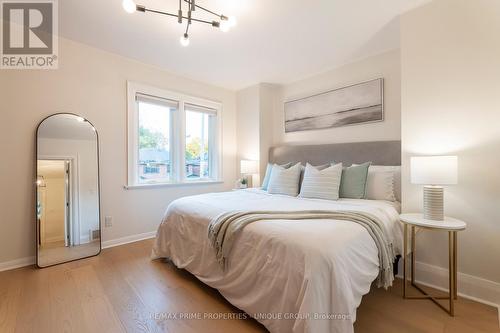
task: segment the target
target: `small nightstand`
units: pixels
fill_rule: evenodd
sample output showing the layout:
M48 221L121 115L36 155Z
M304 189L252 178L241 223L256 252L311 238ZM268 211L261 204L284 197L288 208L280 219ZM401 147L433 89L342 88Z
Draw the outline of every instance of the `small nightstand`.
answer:
M454 316L454 302L457 298L457 232L466 229L466 223L458 219L447 217L442 221L424 219L422 214L400 214L400 220L404 225L403 270L404 279L403 284L403 298L408 299L429 299L432 301L452 316ZM448 232L449 262L449 296L445 297L441 297L430 295L415 283L415 265L416 231L416 227L431 230ZM424 295L418 296L408 296L407 291L408 271L407 267L408 247L408 226L410 226L411 232L411 253L410 257L411 269L411 278L410 276L411 285ZM449 300L449 307L448 309L436 300L439 299L445 299Z

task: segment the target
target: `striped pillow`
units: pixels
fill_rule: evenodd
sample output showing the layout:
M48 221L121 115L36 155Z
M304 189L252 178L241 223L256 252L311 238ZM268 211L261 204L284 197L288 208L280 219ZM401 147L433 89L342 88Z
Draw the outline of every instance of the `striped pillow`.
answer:
M302 164L298 163L293 166L287 169L281 166L275 164L273 165L268 187L268 193L275 194L281 194L293 196L297 196L299 188L299 181L301 169L301 165Z
M327 164L316 166L312 166L315 168L319 170L322 170L327 168L335 164L333 161L329 164ZM302 165L301 170L300 179L299 183L299 187L301 187L301 183L302 185L305 169L304 165L303 167Z
M300 191L299 197L312 198L316 198L332 200L338 200L342 173L342 163L339 163L325 169L319 170L308 163L305 168L304 177Z
M268 186L272 170L273 164L269 163L267 165L265 177L264 178L261 185L263 190L268 190ZM290 168L292 165L292 163L290 162L288 163L282 165L280 165L286 169Z

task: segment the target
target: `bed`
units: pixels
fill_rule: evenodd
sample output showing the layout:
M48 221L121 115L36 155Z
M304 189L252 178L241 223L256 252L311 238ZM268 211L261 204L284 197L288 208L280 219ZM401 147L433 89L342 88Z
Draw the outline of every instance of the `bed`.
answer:
M362 226L349 221L316 219L312 220L263 220L247 225L235 240L226 269L220 267L207 235L209 222L226 211L265 210L294 211L299 210L355 210L375 215L383 222L396 253L401 253L402 243L402 233L398 217L400 208L398 202L375 200L341 199L337 201L301 198L279 195L271 195L259 189L249 189L228 192L204 194L179 199L171 203L158 230L152 253L153 258L168 258L179 268L186 269L207 285L217 289L227 300L259 321L271 332L352 332L357 309L364 294L368 293L379 272L378 250L371 236ZM310 161L317 164L324 163L324 159L341 160L348 164L370 160L379 165L400 165L400 147L399 142L363 143L314 146L293 146L273 148L270 152L270 161L279 163L283 161Z

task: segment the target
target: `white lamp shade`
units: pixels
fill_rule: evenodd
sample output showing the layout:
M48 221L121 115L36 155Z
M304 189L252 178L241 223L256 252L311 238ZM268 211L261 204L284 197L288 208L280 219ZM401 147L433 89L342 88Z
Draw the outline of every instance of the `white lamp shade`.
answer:
M436 185L450 185L457 184L457 156L421 156L417 157L411 157L411 184Z
M258 161L250 160L241 160L240 165L241 174L256 174L260 171L258 170L259 168Z

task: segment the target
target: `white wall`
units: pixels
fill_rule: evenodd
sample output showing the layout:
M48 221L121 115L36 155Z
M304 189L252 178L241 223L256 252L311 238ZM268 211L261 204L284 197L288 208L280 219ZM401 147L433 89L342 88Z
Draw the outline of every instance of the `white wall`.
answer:
M397 140L401 138L400 115L400 57L399 50L394 50L346 65L319 75L282 86L281 91L278 95L274 112L273 139L275 145L287 143L328 143ZM304 97L368 80L375 78L384 78L385 86L384 100L385 106L385 120L382 122L336 128L288 133L284 132L284 101Z
M402 112L403 168L403 208L405 212L420 211L422 206L422 187L409 184L409 157L415 155L440 154L458 155L459 169L459 184L445 189L445 214L465 220L468 224L468 229L459 234L459 250L458 270L464 274L500 283L500 129L500 2L493 0L436 0L429 4L405 14L401 19ZM418 237L417 257L420 262L447 268L447 239L445 234L427 232ZM484 291L484 297L500 304L500 285L474 279L474 283L489 286ZM459 291L466 287L460 280L459 274ZM496 292L497 300L491 294Z
M59 42L60 52L60 68L56 70L4 70L0 72L0 105L1 109L0 136L1 161L0 182L3 188L10 190L0 192L0 263L34 255L34 230L35 226L34 205L34 137L36 125L45 117L55 112L70 112L82 115L93 123L99 132L101 157L101 200L102 216L113 216L113 228L103 228L103 241L156 230L167 205L176 198L197 193L219 191L232 188L236 176L236 97L234 92L177 76L154 67L61 38ZM123 188L127 181L126 80L138 82L222 102L223 106L223 184L167 187L151 189L127 190Z
M279 94L280 88L272 84L264 83L260 85L260 117L259 121L260 131L260 141L259 145L260 153L260 171L261 179L264 178L269 156L269 148L273 146L274 135L273 130L273 125L274 113L276 108L276 104Z
M240 160L244 159L253 160L259 160L260 156L260 150L259 146L260 136L259 137L260 127L259 121L260 117L260 92L259 85L255 85L239 91L237 93L237 149L238 153L237 166L238 174L240 170Z
M241 159L258 160L260 163L260 170L259 174L253 176L253 186L257 188L264 176L268 160L268 152L273 143L273 117L277 95L279 90L278 86L267 83L262 83L243 89L237 92L237 140L238 162L237 168L239 171L239 162Z

